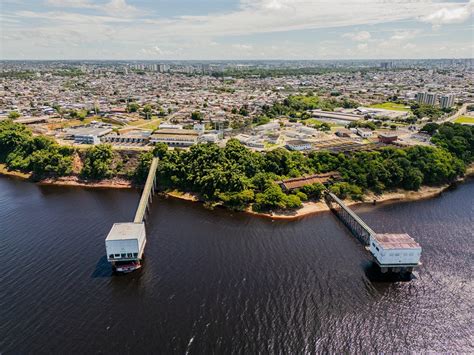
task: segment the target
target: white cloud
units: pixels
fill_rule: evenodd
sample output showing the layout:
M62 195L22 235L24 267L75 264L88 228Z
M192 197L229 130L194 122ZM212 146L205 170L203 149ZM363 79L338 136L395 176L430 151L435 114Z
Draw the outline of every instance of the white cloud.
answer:
M79 8L96 8L99 6L97 5L92 3L88 0L47 0L46 3L48 5L58 7Z
M152 12L145 12L131 5L132 0L41 0L50 8L35 10L33 5L29 11L2 11L0 15L3 52L13 55L22 51L26 53L42 53L46 56L53 56L61 50L71 55L68 46L79 45L75 58L86 55L96 59L107 51L117 57L134 58L144 55L151 56L162 56L181 55L190 58L229 58L243 56L258 58L267 55L273 58L338 58L349 50L351 55L360 56L368 53L381 56L398 56L403 41L414 39L418 32L401 30L388 35L384 44L379 44L379 24L391 22L420 20L440 23L466 17L465 10L471 12L473 1L469 5L449 2L445 0L240 0L240 5L237 9L189 17L186 9L182 9L182 16L160 17ZM347 46L344 41L331 35L332 30L326 36L319 30L315 41L309 40L307 34L294 41L271 41L279 36L278 32L318 29L332 29L351 26L362 30L346 33L341 37L355 41L358 46ZM277 33L269 37L268 45L230 44L238 41L232 36L250 36L263 33ZM281 49L271 48L276 42ZM471 48L459 41L459 45L467 48ZM400 41L397 45L393 46L393 41ZM451 14L447 17L443 9Z
M472 15L474 7L474 0L470 0L468 4L450 4L450 6L441 8L427 15L420 18L421 21L432 24L434 26L439 26L449 24L463 23Z
M140 15L140 11L134 6L127 4L125 0L110 0L103 4L96 4L88 0L47 0L46 4L51 6L58 7L68 8L91 9L95 9L102 12L112 16L119 16L130 17Z
M347 38L351 39L355 41L366 41L370 39L371 38L371 34L367 31L359 31L361 32L351 33L346 33L342 35L343 38Z
M103 6L103 9L107 14L115 16L125 16L129 17L139 15L140 11L135 7L131 5L127 4L125 0L110 0L108 3Z
M392 35L390 39L393 41L403 41L414 38L420 31L418 30L405 30L401 31L396 31L394 35Z
M244 44L235 44L231 46L233 47L233 48L241 50L249 50L253 49L253 46L252 45Z

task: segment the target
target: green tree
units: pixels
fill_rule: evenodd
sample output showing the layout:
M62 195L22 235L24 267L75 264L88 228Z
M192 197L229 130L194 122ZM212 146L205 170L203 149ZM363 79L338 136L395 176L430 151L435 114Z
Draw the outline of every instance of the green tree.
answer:
M90 148L86 151L84 162L84 165L81 171L81 175L85 178L98 180L112 177L114 174L113 164L114 158L114 153L111 145L105 144L101 144Z
M436 123L427 123L422 127L420 131L423 132L425 132L432 136L437 130L439 127L440 126Z
M10 113L9 111L8 118L12 120L19 118L21 116L20 113L19 113L16 111L11 111Z
M248 205L254 201L254 190L243 190L239 192L230 192L220 193L218 197L222 201L224 205L234 210L243 211Z
M127 112L132 113L136 112L138 111L140 107L138 103L134 102L130 102L127 106Z
M150 119L151 117L152 108L151 105L147 104L143 106L142 110L146 117L146 119Z
M202 114L200 111L193 111L191 115L191 119L196 121L200 121L200 123L203 119Z
M144 184L147 178L153 157L153 152L144 152L139 155L138 162L136 169L134 170L133 177L133 181L137 184Z
M163 143L159 142L161 143L156 143L154 148L153 149L153 155L161 159L166 156L166 155L168 151L168 146L164 143Z
M301 189L302 192L307 195L307 197L315 200L319 200L322 196L323 191L325 190L325 186L320 183L314 183L314 184L303 186Z

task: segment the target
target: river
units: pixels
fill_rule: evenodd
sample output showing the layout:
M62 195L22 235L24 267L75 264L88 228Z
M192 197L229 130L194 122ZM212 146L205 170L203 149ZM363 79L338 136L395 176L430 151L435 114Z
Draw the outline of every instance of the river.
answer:
M148 240L144 268L138 272L122 276L113 276L105 257L104 239L113 222L130 222L139 199L139 192L134 190L103 190L41 186L5 177L0 178L0 353L121 353L142 352L189 354L232 353L396 352L474 352L473 322L474 182L464 184L438 198L423 201L375 206L359 206L354 209L375 230L381 232L408 232L423 246L422 265L411 282L400 282L372 279L369 255L359 243L331 213L324 213L297 221L273 221L219 209L212 212L195 203L163 198L155 198L148 220Z

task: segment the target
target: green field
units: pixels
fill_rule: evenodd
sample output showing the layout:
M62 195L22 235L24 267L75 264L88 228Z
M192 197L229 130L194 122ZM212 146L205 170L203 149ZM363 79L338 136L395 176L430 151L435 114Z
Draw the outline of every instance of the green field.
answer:
M384 103L375 104L368 107L375 108L384 109L398 111L403 111L407 112L411 109L402 104L399 104L391 102L386 102Z
M463 123L474 124L474 117L468 116L460 116L453 122L458 123Z

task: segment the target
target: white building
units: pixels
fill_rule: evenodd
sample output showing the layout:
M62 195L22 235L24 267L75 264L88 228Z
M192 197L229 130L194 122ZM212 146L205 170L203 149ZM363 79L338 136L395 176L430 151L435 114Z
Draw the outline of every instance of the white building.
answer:
M363 138L370 138L372 135L373 134L371 130L362 128L357 128L356 133Z
M311 136L317 137L321 135L321 132L318 130L314 128L305 126L303 126L298 129L299 131L300 132L306 135Z
M257 131L270 131L279 130L280 128L280 124L277 122L271 122L269 123L258 126L257 125L254 129Z
M417 93L416 97L416 101L419 103L425 103L426 98L427 94L426 92L420 92L418 93Z
M407 234L376 234L370 236L370 250L379 265L383 267L417 266L419 264L422 250L420 245Z
M156 131L150 138L150 142L154 144L159 143L164 143L169 146L178 147L188 147L198 143L199 133L193 130L177 129L167 129L165 130L160 130Z
M425 103L428 105L430 105L434 106L438 101L438 95L435 93L428 93L426 97Z
M111 132L112 132L112 128L90 127L83 126L85 127L72 128L66 131L66 138L73 139L75 143L80 144L98 144L101 142L101 138Z
M217 143L219 140L219 135L216 133L205 133L199 137L199 141L202 142L206 142Z
M447 94L449 95L445 95L440 98L440 104L441 108L449 108L453 106L454 106L455 97L454 94Z
M193 125L193 129L199 132L204 132L205 130L205 124L200 123L196 123Z
M310 150L312 146L310 142L302 140L292 140L287 142L287 148L294 151L299 151Z
M159 129L183 129L183 126L178 124L161 123L159 126Z

